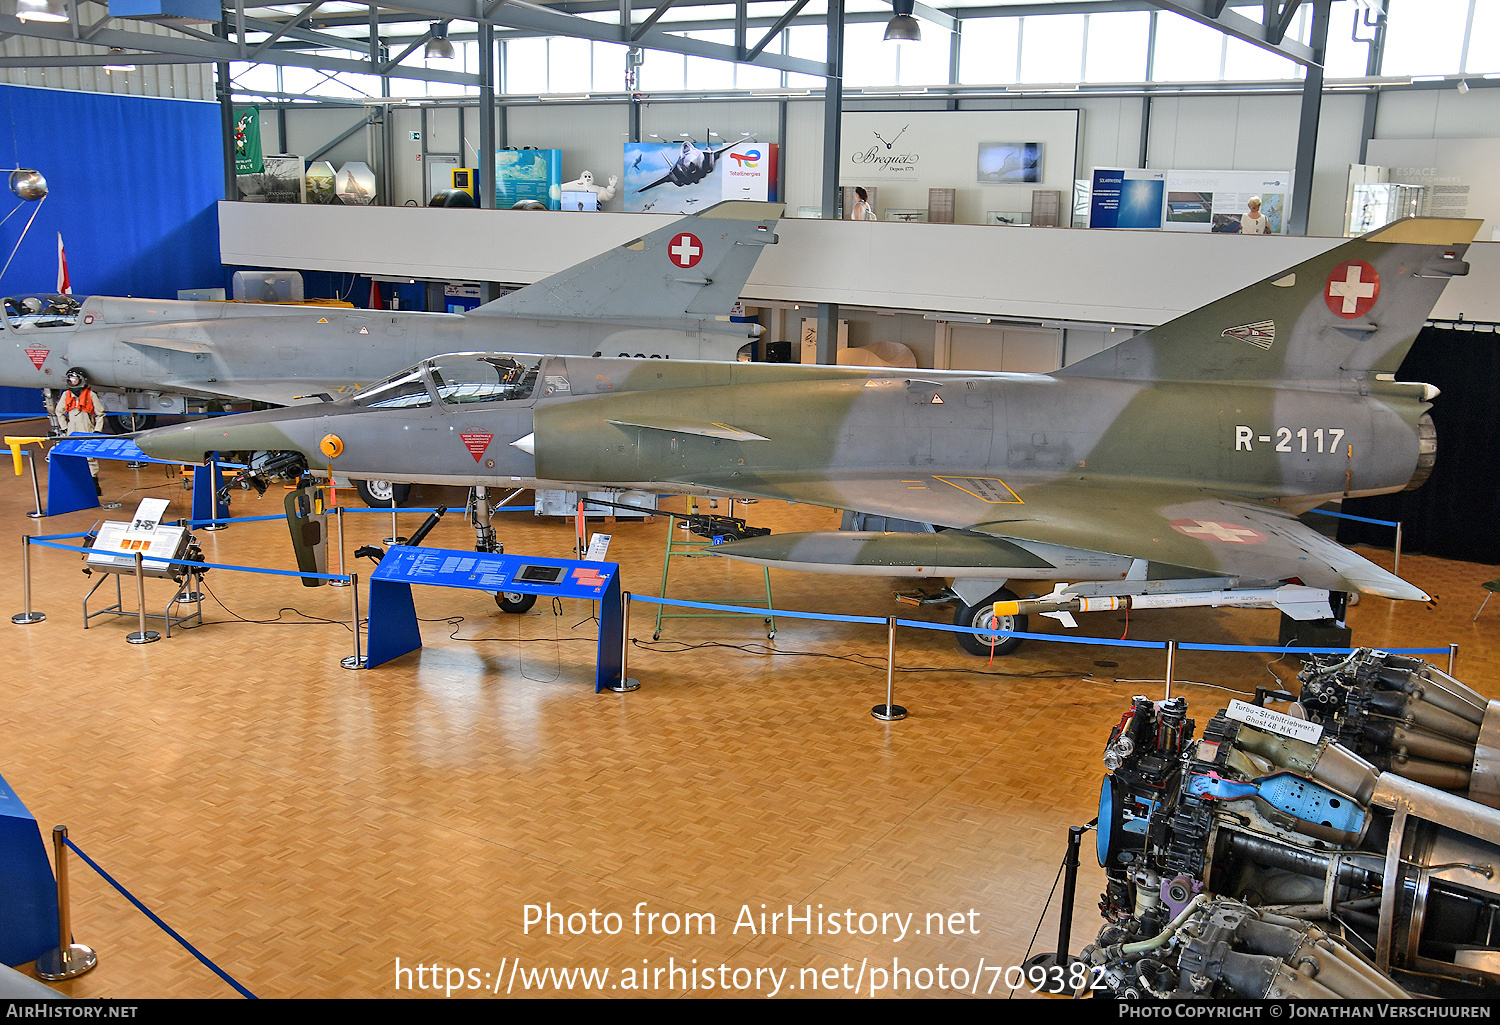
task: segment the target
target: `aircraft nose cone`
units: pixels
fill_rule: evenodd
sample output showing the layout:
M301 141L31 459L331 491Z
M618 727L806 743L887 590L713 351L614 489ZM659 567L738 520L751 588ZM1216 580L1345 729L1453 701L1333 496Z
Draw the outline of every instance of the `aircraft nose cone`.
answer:
M134 440L138 447L150 457L186 463L203 462L205 452L211 452L221 447L222 438L216 438L210 424L199 422L192 422L145 431L135 436Z

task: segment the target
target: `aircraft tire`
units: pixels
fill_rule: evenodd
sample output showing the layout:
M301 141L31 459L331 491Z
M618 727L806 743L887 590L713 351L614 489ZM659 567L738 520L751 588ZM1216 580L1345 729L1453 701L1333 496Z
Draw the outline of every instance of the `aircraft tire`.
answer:
M537 598L536 594L525 594L514 592L499 592L494 595L497 606L504 612L514 614L522 614L531 609L535 603Z
M980 628L996 628L1025 632L1027 628L1027 615L1004 616L996 624L989 608L995 601L1016 601L1017 595L1005 588L1001 588L976 605L971 606L959 601L954 620L955 626L970 626ZM992 647L989 639L968 633L955 634L961 647L969 653L984 657L1009 655L1021 645L1022 639L1014 637L996 638Z
M105 429L107 433L121 435L151 429L156 426L158 417L151 414L128 413L117 415L110 415L105 417Z
M393 506L404 506L409 496L412 485L405 483L394 483L386 481L377 481L355 480L355 485L358 495L367 507L376 508L389 508Z

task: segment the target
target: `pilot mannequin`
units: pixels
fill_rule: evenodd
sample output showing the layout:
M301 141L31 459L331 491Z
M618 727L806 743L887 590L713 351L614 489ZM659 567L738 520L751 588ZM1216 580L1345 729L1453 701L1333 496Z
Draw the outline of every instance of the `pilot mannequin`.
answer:
M104 433L105 411L101 400L96 397L89 386L86 373L81 368L70 368L66 375L67 389L54 405L64 435ZM103 494L98 478L98 461L90 459L88 464L96 486L96 493Z

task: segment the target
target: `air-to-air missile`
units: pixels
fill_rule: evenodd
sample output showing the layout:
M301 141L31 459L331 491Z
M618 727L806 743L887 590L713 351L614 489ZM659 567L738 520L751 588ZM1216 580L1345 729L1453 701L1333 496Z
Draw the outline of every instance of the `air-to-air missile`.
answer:
M959 625L1023 631L1028 612L1059 617L1101 608L1219 605L1274 607L1300 621L1340 619L1349 592L1425 601L1426 593L1297 521L1297 515L1328 501L1418 487L1433 468L1437 440L1428 411L1437 389L1393 376L1449 278L1467 273L1464 253L1479 221L1408 218L1338 247L1051 374L989 373L487 353L436 355L346 400L166 428L141 434L138 444L152 455L196 463L217 450L291 462L296 473L468 485L615 487L792 501L911 521L912 532L819 532L746 538L713 549L726 556L764 565L823 572L951 578ZM1061 581L1045 598L1020 599L1004 586L1015 579ZM964 647L987 653L994 636L963 634Z
M28 294L4 299L0 328L0 386L60 389L68 369L84 369L95 393L126 430L150 427L158 414L184 413L205 401L240 400L285 405L354 393L362 383L383 378L433 353L466 349L509 348L567 354L603 353L679 359L735 359L759 328L731 321L729 316L764 245L773 244L782 204L729 201L682 219L462 315L311 306Z

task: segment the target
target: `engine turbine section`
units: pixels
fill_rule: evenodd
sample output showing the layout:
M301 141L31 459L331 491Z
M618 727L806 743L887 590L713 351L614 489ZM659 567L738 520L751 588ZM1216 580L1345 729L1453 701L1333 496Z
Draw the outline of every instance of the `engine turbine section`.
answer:
M1392 997L1410 991L1468 997L1500 985L1500 812L1380 769L1304 721L1240 701L1211 718L1198 738L1184 699L1135 698L1105 745L1096 852L1109 882L1099 907L1107 923L1087 955L1116 997Z
M1308 719L1321 725L1336 741L1385 770L1467 798L1500 809L1500 702L1488 700L1453 677L1422 660L1362 648L1347 657L1312 657L1299 673L1301 692L1298 704Z

